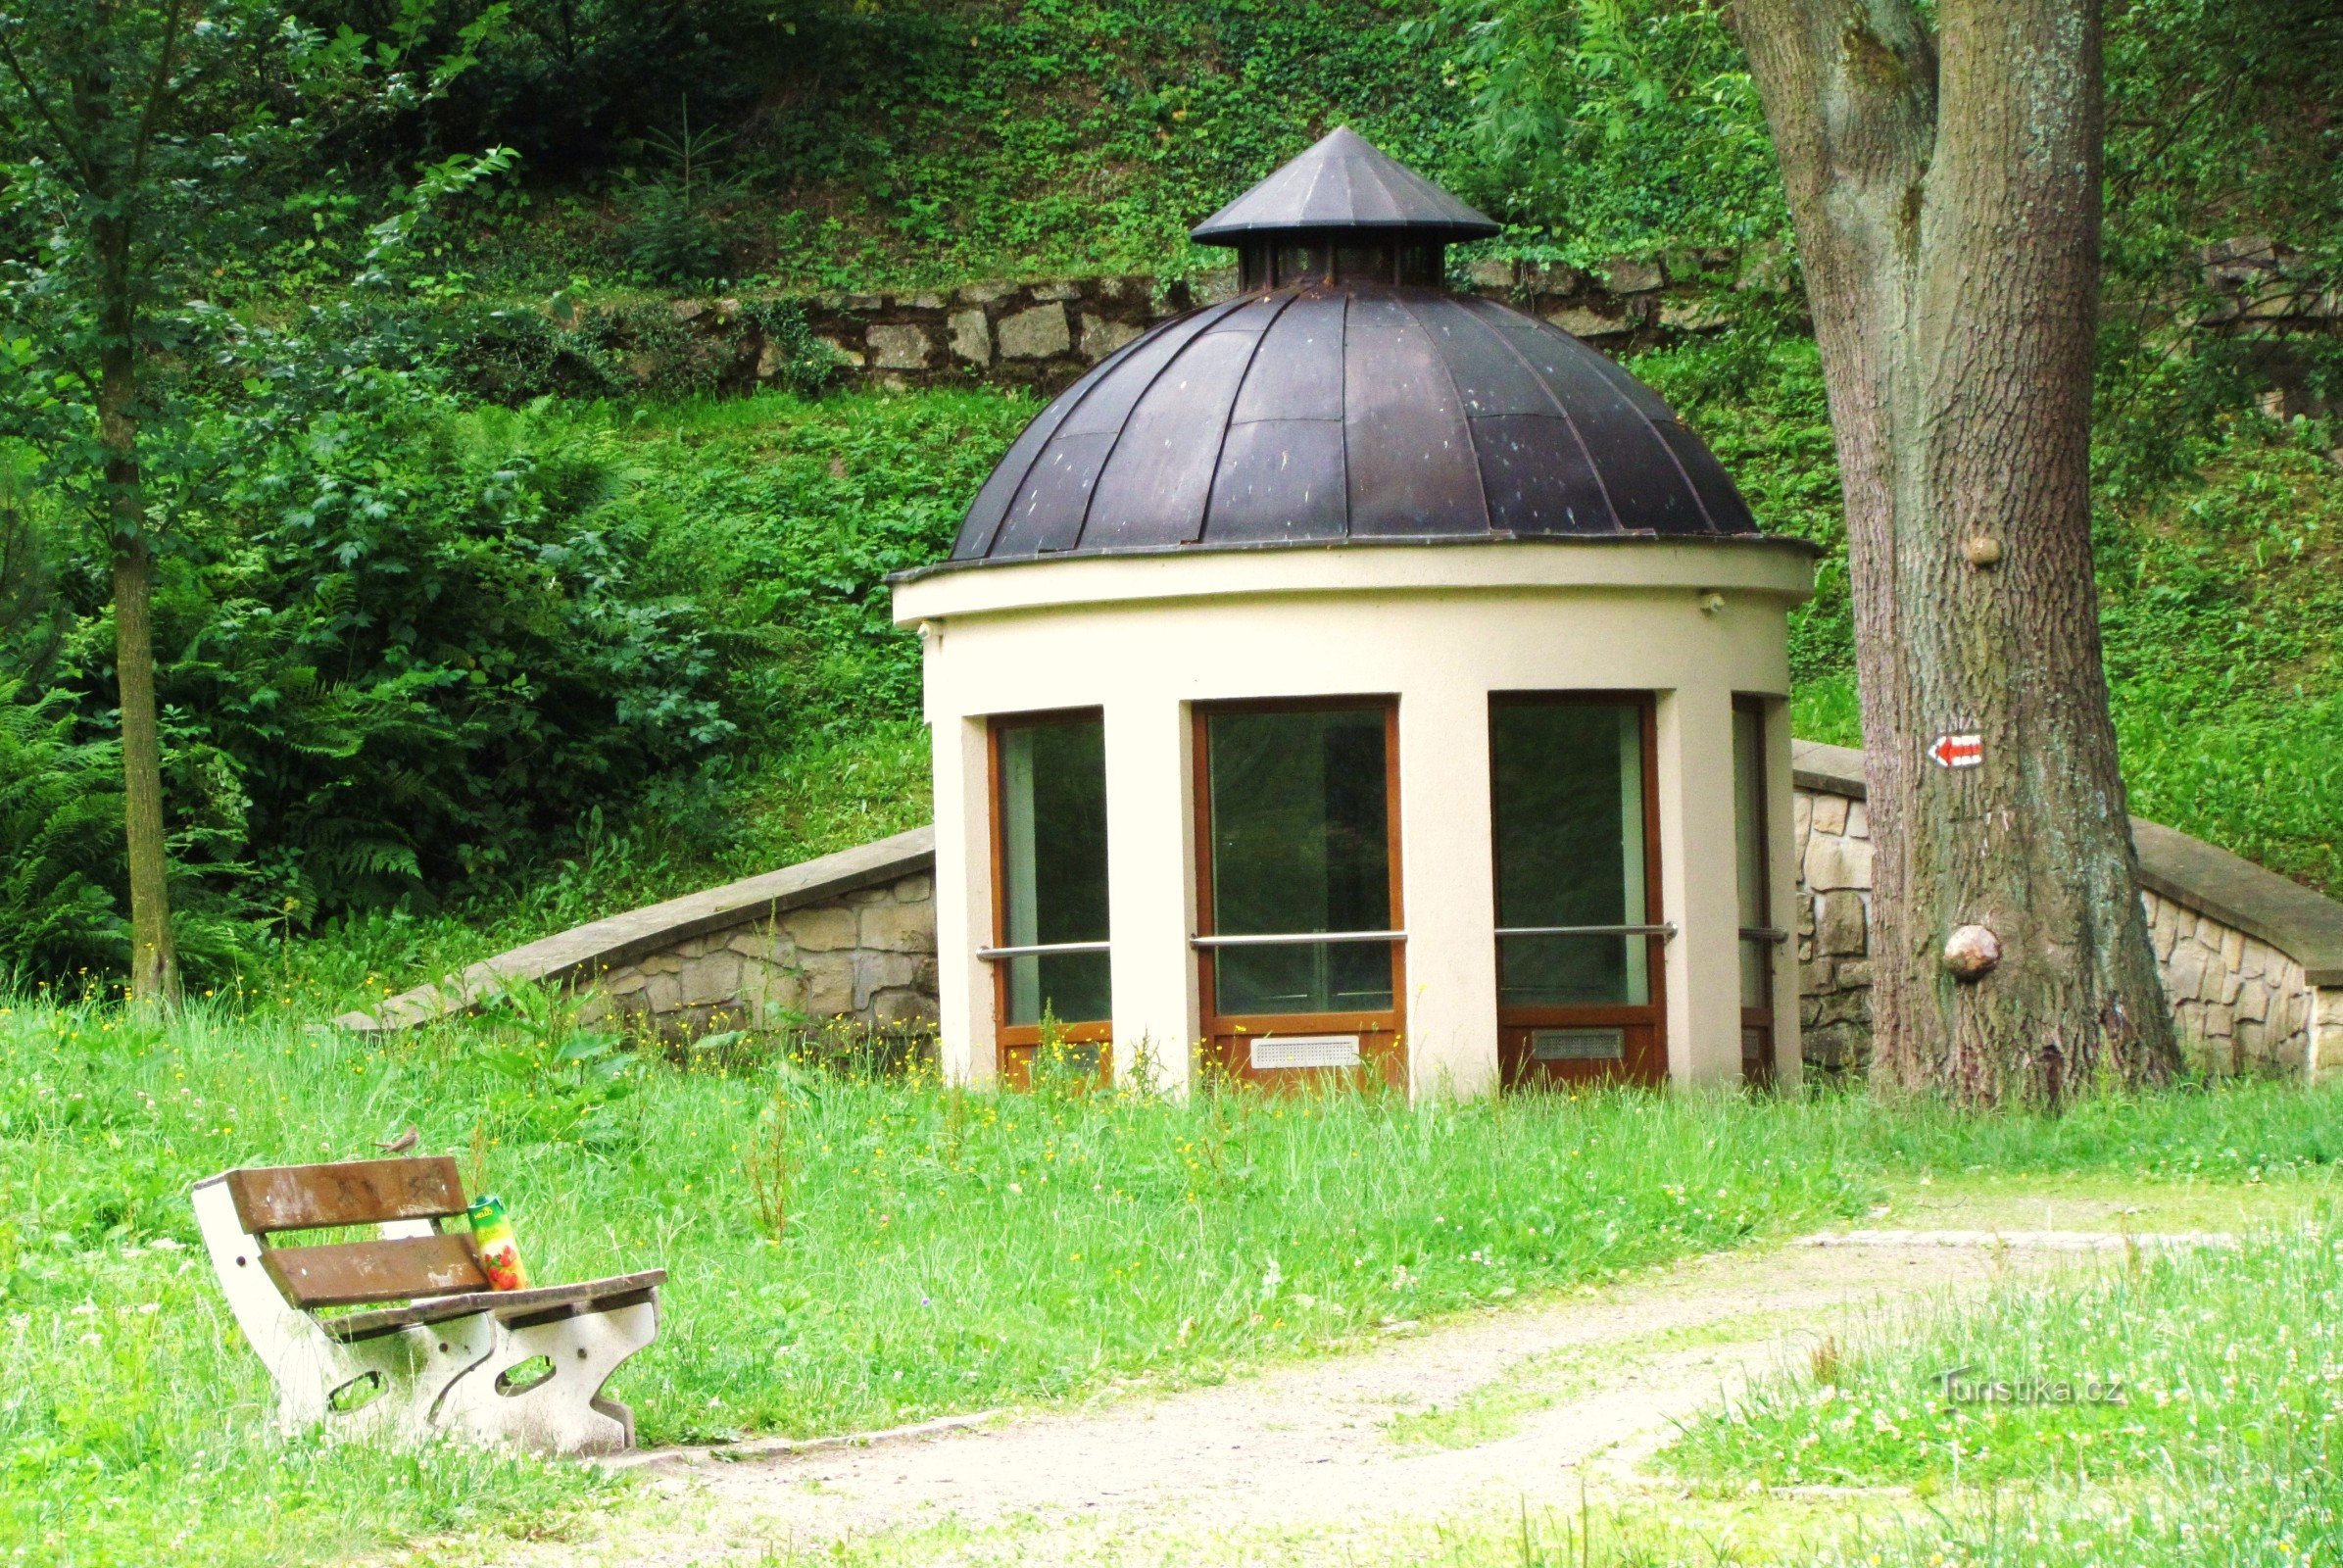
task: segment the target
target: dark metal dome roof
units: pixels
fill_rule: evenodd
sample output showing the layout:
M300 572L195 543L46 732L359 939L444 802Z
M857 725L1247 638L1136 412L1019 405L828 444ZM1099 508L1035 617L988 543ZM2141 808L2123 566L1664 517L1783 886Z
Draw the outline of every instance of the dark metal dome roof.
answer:
M1017 440L971 505L952 555L955 563L1151 549L1414 538L1750 534L1757 530L1749 510L1714 457L1649 389L1569 334L1497 303L1430 289L1365 283L1283 288L1194 311L1162 324L1100 364L1048 407Z
M1203 244L1234 244L1245 234L1333 229L1402 230L1424 237L1462 240L1485 238L1500 233L1500 225L1377 149L1347 127L1340 127L1193 229L1190 237Z
M1411 539L1747 535L1757 531L1749 510L1714 457L1649 389L1569 334L1493 301L1456 296L1440 287L1441 244L1496 231L1496 225L1342 128L1193 230L1196 239L1239 247L1251 292L1168 320L1106 359L1052 402L1023 432L968 509L951 560L967 564L1148 550Z

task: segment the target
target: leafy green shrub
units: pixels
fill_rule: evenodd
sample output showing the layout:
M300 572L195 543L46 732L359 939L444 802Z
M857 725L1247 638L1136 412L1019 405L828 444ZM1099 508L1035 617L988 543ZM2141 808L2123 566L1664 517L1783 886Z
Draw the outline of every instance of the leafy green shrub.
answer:
M58 691L28 703L21 700L21 682L0 683L0 974L14 978L60 976L84 967L112 970L127 959L128 932L105 874L119 869L122 857L122 781L114 746L73 741L74 718Z
M635 581L643 535L627 505L632 479L611 440L555 422L543 410L460 412L401 376L355 377L343 406L324 412L293 440L268 442L227 499L236 546L199 576L199 603L176 607L194 628L162 671L165 700L197 718L237 771L252 847L311 908L374 906L505 868L531 837L568 826L590 807L718 749L734 732L714 704L715 660L688 606L648 596Z

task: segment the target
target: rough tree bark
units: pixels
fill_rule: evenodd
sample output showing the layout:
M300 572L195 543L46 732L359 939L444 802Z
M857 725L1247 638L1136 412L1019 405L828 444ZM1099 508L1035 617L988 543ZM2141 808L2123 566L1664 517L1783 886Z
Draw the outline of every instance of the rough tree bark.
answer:
M101 336L98 415L112 541L117 667L132 936L128 989L133 1000L168 1004L177 999L179 984L170 911L151 615L153 560L147 536L136 418L138 388L128 224L110 217L95 224L94 247L100 271Z
M1874 1081L1905 1089L1940 1088L1969 1102L2060 1102L2092 1082L2155 1080L2177 1061L2143 912L2106 693L2089 541L2088 444L2101 213L2102 25L2097 0L1940 0L1938 38L1910 0L1739 0L1734 18L1770 121L1797 233L1842 470L1874 841ZM1983 764L1955 771L1929 760L1929 742L1946 730L1981 734Z

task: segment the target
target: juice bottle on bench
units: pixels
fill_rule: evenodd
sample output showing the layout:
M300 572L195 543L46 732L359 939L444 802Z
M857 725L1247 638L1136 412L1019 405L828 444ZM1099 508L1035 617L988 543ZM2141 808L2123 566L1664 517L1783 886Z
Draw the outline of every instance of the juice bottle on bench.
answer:
M501 1292L528 1289L527 1275L519 1256L513 1231L500 1198L490 1195L480 1197L469 1205L467 1212L482 1266L492 1288Z

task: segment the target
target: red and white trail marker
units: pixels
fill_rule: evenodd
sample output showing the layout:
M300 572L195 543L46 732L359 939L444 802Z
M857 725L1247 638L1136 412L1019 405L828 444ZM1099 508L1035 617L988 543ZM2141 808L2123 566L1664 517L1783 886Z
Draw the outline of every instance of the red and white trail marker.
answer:
M1950 769L1980 767L1983 758L1982 736L1975 732L1946 732L1938 735L1928 749L1927 755L1940 766Z

